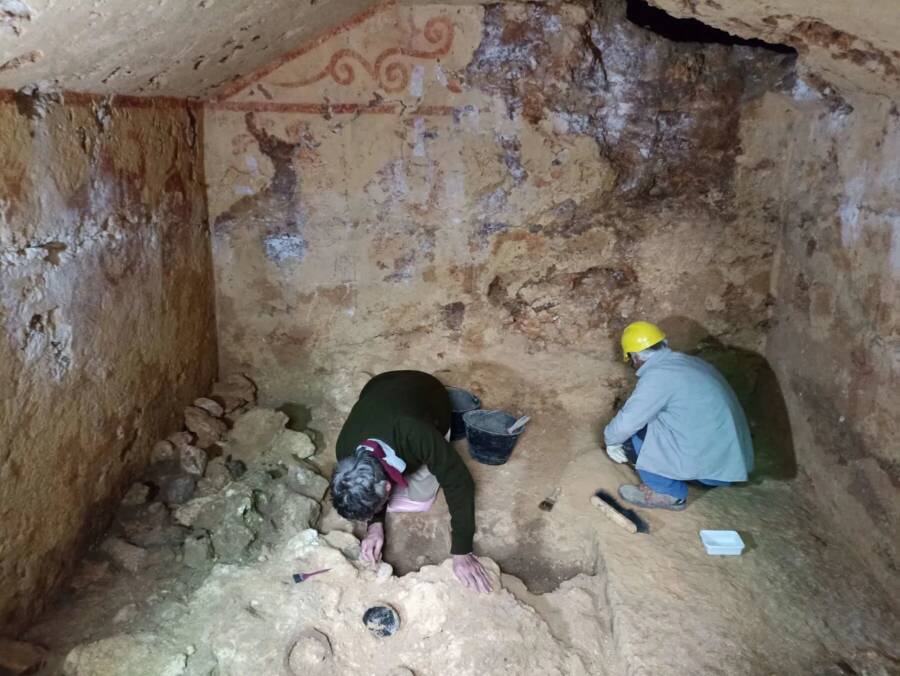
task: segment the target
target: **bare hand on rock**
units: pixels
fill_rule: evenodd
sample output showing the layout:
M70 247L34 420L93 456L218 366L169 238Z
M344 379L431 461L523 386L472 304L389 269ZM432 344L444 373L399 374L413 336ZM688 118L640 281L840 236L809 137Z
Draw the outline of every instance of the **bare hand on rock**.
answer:
M453 567L455 575L462 583L466 587L482 593L488 593L493 589L487 572L473 553L463 555L453 555Z
M384 531L383 524L379 522L369 523L367 534L361 542L361 560L371 563L376 563L380 561L384 542Z

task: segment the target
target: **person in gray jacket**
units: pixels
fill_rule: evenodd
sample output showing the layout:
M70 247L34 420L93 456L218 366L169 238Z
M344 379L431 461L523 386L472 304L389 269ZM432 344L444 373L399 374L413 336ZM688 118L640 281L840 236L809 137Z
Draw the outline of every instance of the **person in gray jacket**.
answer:
M665 335L657 326L646 322L636 322L626 327L622 337L623 358L636 370L638 381L634 391L604 431L607 455L618 463L633 463L642 482L638 485L622 485L618 492L624 500L642 507L681 510L686 507L687 481L696 481L713 487L745 481L753 466L753 448L747 420L734 392L719 372L704 360L670 350Z

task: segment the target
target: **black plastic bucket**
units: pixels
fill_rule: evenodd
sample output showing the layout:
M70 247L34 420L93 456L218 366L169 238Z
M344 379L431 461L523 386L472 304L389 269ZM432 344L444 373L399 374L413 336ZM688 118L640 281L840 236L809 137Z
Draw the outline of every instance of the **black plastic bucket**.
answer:
M446 387L450 399L452 412L451 433L451 441L459 440L466 437L466 427L463 417L465 413L476 410L481 408L481 400L475 395L461 388L453 387Z
M464 418L470 454L472 458L483 464L494 465L501 465L507 462L519 437L524 431L524 427L511 434L506 430L516 422L516 418L502 411L491 411L477 410L465 413Z

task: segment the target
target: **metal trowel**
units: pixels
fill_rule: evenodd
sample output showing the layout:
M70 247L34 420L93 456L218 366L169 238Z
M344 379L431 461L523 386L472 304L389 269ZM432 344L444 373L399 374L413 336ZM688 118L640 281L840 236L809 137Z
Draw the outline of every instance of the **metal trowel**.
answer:
M524 415L514 422L507 430L507 434L515 434L525 426L531 419L529 415Z

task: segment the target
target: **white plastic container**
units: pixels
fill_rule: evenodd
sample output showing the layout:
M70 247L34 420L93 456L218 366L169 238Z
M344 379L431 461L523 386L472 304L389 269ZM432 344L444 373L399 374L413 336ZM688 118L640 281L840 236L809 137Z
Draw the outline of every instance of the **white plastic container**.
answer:
M744 548L744 543L740 536L736 531L730 530L700 530L700 536L701 540L706 550L708 555L731 556L740 556Z

